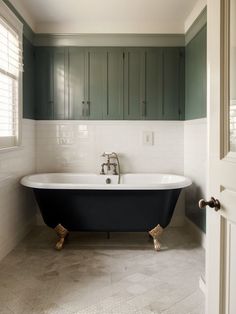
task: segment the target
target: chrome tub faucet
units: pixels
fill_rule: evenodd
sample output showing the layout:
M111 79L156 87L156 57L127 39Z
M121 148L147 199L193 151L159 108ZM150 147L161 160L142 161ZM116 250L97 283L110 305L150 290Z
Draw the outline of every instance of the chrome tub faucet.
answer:
M120 184L120 164L119 159L117 153L113 152L104 152L102 155L102 157L106 157L108 162L102 163L101 167L101 171L100 174L103 175L108 174L113 168L113 175L118 175L118 184ZM105 171L105 166L107 169L106 174Z

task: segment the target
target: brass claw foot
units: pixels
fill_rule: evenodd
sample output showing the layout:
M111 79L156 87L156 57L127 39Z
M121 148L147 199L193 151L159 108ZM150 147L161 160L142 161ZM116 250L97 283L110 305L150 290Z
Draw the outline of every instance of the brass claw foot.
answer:
M159 242L159 238L161 234L162 234L164 229L158 224L157 226L150 231L149 230L149 235L151 235L153 239L154 247L154 248L156 251L160 251L161 247L161 243Z
M59 224L54 228L56 229L54 229L59 237L59 241L57 242L55 247L57 251L62 249L64 245L65 239L68 236L69 232L69 231L60 224Z

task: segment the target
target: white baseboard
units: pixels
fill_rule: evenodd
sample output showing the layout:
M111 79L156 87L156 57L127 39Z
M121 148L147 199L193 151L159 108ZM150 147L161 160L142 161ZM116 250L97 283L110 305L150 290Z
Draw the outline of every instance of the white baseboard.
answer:
M185 223L186 227L192 235L197 242L205 249L206 247L206 234L201 230L191 221L186 217L185 218Z

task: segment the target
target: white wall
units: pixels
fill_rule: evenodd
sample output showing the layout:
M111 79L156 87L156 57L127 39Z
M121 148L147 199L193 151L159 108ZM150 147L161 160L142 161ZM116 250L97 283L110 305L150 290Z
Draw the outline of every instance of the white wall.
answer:
M0 151L0 232L0 259L10 252L15 246L26 234L30 229L34 221L35 213L35 204L32 196L32 192L20 186L19 181L21 177L27 174L35 172L35 122L32 120L23 119L22 124L22 147L12 151L4 152Z
M141 0L122 0L118 1L104 0L96 1L98 0L74 0L60 1L60 6L58 1L52 0L9 0L30 25L35 32L40 33L76 34L101 33L99 34L111 33L115 34L128 33L138 34L159 33L184 33L184 20L195 4L196 0L177 0L161 1L151 0L147 1Z
M99 173L101 165L104 160L100 155L105 151L114 151L118 153L120 157L121 167L122 172L154 172L180 174L184 174L184 122L180 121L173 122L163 121L36 121L36 166L37 172L94 172ZM182 196L179 202L173 221L173 225L179 225L183 223L184 219L184 201ZM143 131L152 131L154 135L154 146L145 146L142 141Z
M185 204L187 212L190 214L193 221L198 224L202 218L201 214L204 216L203 209L201 213L201 211L198 207L198 203L199 199L206 197L207 171L207 118L203 118L201 119L189 120L184 122L184 174L192 179L193 183L192 186L186 189L186 202Z
M193 8L189 15L185 21L184 26L184 32L186 33L198 17L204 9L205 8L207 4L207 0L198 0L194 7Z

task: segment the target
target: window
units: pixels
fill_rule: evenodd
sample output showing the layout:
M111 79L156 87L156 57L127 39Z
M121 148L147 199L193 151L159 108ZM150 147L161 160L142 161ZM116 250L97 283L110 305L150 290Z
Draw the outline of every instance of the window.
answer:
M22 25L9 9L0 1L0 148L7 148L19 145L21 106L22 84Z

